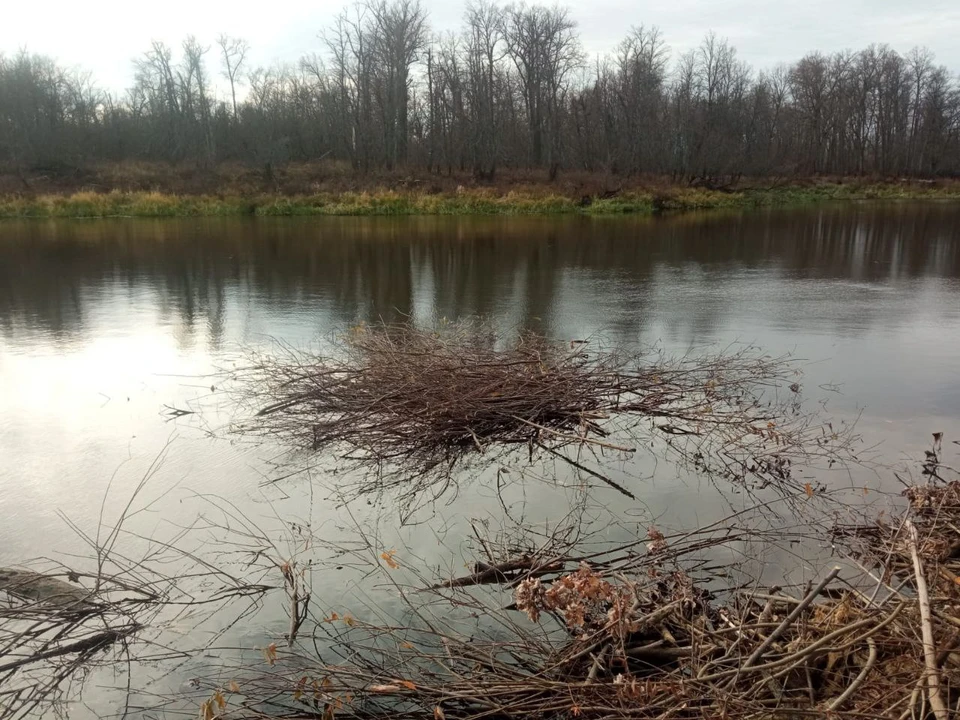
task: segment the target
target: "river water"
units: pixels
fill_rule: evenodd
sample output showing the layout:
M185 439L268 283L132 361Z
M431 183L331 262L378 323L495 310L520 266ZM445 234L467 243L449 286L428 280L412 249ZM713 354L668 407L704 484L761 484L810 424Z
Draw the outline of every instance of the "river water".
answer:
M837 417L855 418L866 443L891 462L918 455L936 430L960 438L960 206L945 204L862 205L653 218L375 218L40 221L0 223L0 565L77 550L77 539L57 512L86 529L114 519L144 470L166 445L167 456L153 483L158 500L138 517L143 533L172 521L188 493L200 489L249 504L295 502L291 489L262 483L277 473L274 449L237 442L222 430L231 413L218 398L216 370L232 367L241 348L267 346L273 341L310 344L356 324L409 317L420 323L481 314L502 327L531 327L562 340L595 336L630 345L657 345L673 353L751 342L774 354L791 353L804 361L804 386ZM711 500L673 488L669 470L640 491L648 502L667 508L683 497L686 522L696 522ZM424 557L437 539L435 530L407 538ZM205 413L171 421L168 409L201 407ZM476 510L465 498L449 506L465 514Z

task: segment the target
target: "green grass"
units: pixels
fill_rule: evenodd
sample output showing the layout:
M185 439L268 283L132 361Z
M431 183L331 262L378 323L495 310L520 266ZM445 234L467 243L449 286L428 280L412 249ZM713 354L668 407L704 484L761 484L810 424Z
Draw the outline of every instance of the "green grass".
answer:
M822 184L724 192L684 187L628 191L611 198L595 199L587 203L567 196L533 191L500 193L494 190L474 189L449 194L433 194L385 190L368 192L295 196L254 196L169 195L157 192L79 192L68 195L16 196L0 197L0 218L93 218L118 217L265 216L351 215L357 216L464 215L560 215L567 214L612 215L797 205L833 201L942 199L960 201L960 183L942 186L909 184Z

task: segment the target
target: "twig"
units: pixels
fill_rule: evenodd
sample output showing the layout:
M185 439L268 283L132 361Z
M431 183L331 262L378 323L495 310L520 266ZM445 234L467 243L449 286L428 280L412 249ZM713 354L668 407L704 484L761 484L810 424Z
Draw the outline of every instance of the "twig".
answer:
M875 641L872 637L867 637L867 643L869 648L869 652L867 660L857 676L842 694L827 704L827 706L830 711L838 710L856 691L860 687L874 667L877 659L877 649Z
M825 578L802 599L782 622L750 656L744 663L741 669L749 669L783 633L814 599L822 592L824 588L838 576L841 568L837 566L832 569Z

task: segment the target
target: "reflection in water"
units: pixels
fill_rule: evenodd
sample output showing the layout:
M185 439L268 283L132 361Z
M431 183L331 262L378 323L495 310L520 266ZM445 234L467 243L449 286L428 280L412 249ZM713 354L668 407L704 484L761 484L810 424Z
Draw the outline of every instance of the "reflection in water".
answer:
M204 374L227 363L237 346L276 337L300 343L358 322L411 316L419 322L481 314L504 326L533 326L562 339L598 334L624 342L659 343L671 350L735 341L754 342L774 353L791 352L813 361L803 382L810 389L838 381L844 394L829 396L831 411L851 414L867 407L862 427L874 442L889 441L891 457L925 445L930 433L960 419L960 381L955 362L960 346L960 208L946 204L902 204L656 218L400 218L244 219L4 222L0 226L0 457L0 518L29 517L50 545L63 536L53 509L70 506L79 521L95 517L104 479L126 460L151 458L173 431L158 411L164 404L183 404L211 392ZM227 487L256 487L263 470L236 449L193 436L187 435L173 455L172 471ZM0 555L36 551L38 539L0 528ZM676 491L664 479L647 493L669 498Z
M931 205L677 217L668 219L413 218L389 219L352 218L259 220L143 220L7 223L0 226L0 329L7 339L42 330L58 342L88 341L90 315L101 311L127 313L126 303L152 303L162 324L173 326L179 342L189 346L201 331L214 352L230 335L248 328L253 316L314 313L316 331L364 320L393 319L406 314L454 317L481 314L521 325L538 325L561 333L593 316L606 331L635 338L657 303L668 326L685 326L689 340L714 336L725 315L749 310L750 297L729 297L730 280L803 283L831 282L843 294L878 283L897 283L919 278L960 278L960 243L954 206ZM855 332L897 309L879 297L829 307L834 332ZM680 285L686 292L681 298L670 291ZM830 304L830 297L818 296L817 304ZM787 309L797 314L806 310L791 304Z

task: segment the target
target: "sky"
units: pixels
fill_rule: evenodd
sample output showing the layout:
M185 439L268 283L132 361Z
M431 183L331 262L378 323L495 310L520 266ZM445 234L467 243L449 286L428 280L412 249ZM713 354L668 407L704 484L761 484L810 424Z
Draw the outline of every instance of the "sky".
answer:
M805 0L570 0L566 3L578 25L583 46L591 58L612 50L633 24L657 25L661 30L675 57L698 44L710 29L736 46L739 57L759 69L794 61L813 49L825 52L862 48L873 42L886 43L902 53L917 45L928 47L953 73L960 73L960 0ZM0 24L0 52L8 55L23 49L53 57L64 65L90 71L102 88L119 93L132 84L132 61L158 39L176 47L190 33L204 44L212 45L220 32L244 38L251 44L250 67L297 61L301 55L323 51L317 35L347 3L343 0L166 0L162 3L134 2L127 0L3 0ZM429 12L431 28L438 32L458 29L467 0L421 0Z

